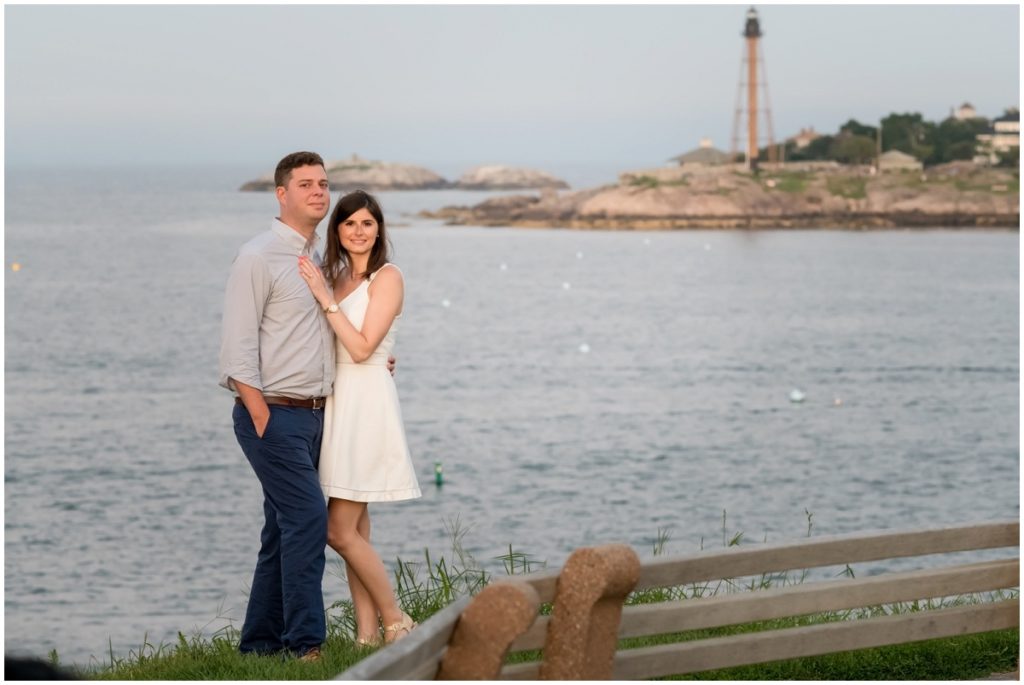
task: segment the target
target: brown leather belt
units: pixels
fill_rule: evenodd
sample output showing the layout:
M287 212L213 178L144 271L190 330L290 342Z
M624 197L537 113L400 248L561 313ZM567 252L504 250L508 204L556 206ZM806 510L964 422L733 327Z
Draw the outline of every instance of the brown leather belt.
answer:
M269 405L278 405L316 409L322 409L325 405L326 397L320 397L305 399L298 399L280 396L264 396L265 402ZM235 397L235 404L244 405L240 397Z

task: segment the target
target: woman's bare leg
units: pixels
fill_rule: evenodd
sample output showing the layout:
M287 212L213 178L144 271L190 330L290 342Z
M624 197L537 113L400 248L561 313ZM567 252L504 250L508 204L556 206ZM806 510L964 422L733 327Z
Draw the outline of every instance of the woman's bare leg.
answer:
M380 639L379 616L378 610L371 597L352 566L346 562L346 571L355 614L357 638L366 641L374 642ZM370 539L370 522L368 508L364 508L363 513L358 522L356 528L361 537L369 543Z
M358 526L363 517L367 515L367 533L369 522L365 503L335 498L330 498L328 506L328 544L344 558L355 603L354 577L371 600L385 626L400 622L404 618L392 590L386 570L378 555L368 541L361 535Z

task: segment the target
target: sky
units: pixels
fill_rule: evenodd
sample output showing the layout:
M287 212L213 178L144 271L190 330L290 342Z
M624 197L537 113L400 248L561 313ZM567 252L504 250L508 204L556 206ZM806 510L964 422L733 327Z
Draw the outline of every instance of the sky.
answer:
M543 167L558 163L658 165L709 138L721 149L730 150L743 46L745 5L383 5L161 5L5 5L5 153L7 165L206 164L259 164L268 168L293 149L312 149L333 160L351 155L435 167L497 163ZM804 125L830 134L851 117L870 124L891 112L918 112L937 122L966 100L991 119L1019 101L1019 7L1015 5L761 5L762 44L775 141L793 135Z

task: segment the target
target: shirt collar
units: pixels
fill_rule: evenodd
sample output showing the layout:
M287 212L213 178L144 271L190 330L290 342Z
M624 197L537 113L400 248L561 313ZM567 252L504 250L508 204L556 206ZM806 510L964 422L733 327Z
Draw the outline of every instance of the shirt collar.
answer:
M319 237L315 231L308 242L299 232L275 218L272 222L271 230L290 247L301 253L310 253L314 252Z

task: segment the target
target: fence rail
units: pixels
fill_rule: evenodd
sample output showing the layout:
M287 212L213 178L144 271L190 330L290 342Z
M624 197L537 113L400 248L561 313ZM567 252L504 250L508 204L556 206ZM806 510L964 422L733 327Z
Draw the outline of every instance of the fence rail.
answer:
M460 599L441 610L403 639L373 654L342 673L335 679L346 680L433 680L458 619L471 601L469 597Z
M617 640L714 628L791 617L861 609L1015 588L1019 585L1019 557L969 563L925 562L932 567L857 578L803 582L795 585L650 604L622 606L626 591L684 586L718 580L871 561L1013 547L1019 547L1019 521L1003 521L907 531L877 531L658 558L640 564L632 550L620 545L576 550L564 567L494 584L472 601L463 599L432 617L405 639L373 655L340 675L340 679L395 679L470 678L537 679L599 678L636 679L688 673L1009 628L1020 625L1018 600L1009 599L865 618L844 619L818 624L615 651ZM506 630L501 638L473 642L476 652L491 650L469 666L466 649L448 649L457 627L464 638L481 620L458 622L479 603L478 617L498 612L512 601L529 614L515 633ZM544 649L543 661L500 665L507 653ZM537 607L549 601L555 605L550 616L537 616ZM480 671L483 662L496 664L493 671Z

